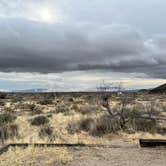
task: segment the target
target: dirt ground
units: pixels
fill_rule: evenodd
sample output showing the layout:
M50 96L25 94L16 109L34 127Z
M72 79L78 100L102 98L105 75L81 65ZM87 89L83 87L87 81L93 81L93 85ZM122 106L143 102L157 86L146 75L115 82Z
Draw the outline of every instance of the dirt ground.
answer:
M70 163L68 163L68 166L109 166L107 165L116 166L144 166L165 166L166 164L166 148L141 148L138 144L119 139L115 139L111 141L111 144L113 148L87 148L75 149L71 150L72 155L74 156L74 160Z
M110 147L98 148L100 147L87 147L57 148L45 149L41 151L41 149L35 149L31 148L28 150L22 149L18 149L15 151L10 151L3 154L0 158L0 166L9 166L9 164L13 166L65 166L109 166L107 165L116 166L154 166L166 166L166 148L142 148L136 143L127 141L120 139L115 139L110 142L111 149ZM10 156L10 162L8 161Z
M86 149L81 149L73 150L72 152L75 157L75 161L74 159L71 163L68 163L68 166L109 166L107 165L116 166L142 166L165 166L166 164L166 149L151 149L131 148L88 148Z

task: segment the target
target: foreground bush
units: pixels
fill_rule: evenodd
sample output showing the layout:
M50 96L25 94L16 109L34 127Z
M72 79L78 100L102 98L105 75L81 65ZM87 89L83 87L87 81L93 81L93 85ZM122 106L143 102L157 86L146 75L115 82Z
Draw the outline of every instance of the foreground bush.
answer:
M35 117L33 120L32 118L31 125L38 126L43 125L49 123L49 119L47 117L43 116L37 116L39 117Z

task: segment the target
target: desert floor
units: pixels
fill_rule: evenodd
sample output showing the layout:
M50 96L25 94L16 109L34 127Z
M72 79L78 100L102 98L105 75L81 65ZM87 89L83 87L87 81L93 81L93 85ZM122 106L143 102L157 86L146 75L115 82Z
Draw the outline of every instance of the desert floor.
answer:
M110 142L110 145L115 146L115 145L118 147L108 148L102 148L96 147L90 148L86 147L78 148L47 148L49 149L33 148L33 147L25 149L15 148L17 149L12 149L0 156L0 166L56 166L61 166L65 165L70 166L105 166L109 165L114 166L123 166L121 165L130 166L141 166L139 165L148 166L165 166L166 160L166 149L158 148L140 148L136 143L132 143L124 140L119 139L115 139ZM9 159L10 156L10 161Z

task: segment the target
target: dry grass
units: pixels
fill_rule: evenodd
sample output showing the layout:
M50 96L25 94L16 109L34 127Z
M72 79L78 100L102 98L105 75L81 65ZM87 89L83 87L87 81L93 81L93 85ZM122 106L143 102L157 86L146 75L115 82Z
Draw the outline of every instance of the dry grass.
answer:
M66 164L71 161L73 160L73 156L70 153L67 148L41 148L29 147L25 149L19 148L11 148L5 153L1 155L0 160L0 166L42 166L40 165L46 166L55 165Z

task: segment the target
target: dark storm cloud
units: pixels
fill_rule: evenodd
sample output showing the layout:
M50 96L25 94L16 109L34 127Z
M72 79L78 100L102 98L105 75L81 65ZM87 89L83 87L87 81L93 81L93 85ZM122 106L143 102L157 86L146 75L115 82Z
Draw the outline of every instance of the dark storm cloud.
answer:
M164 55L166 52L164 45L166 38L157 36L153 39L146 39L136 30L128 26L120 25L109 25L109 26L89 24L73 24L55 23L49 24L30 21L23 19L0 19L0 70L4 72L10 72L14 71L19 72L37 72L46 73L79 70L105 70L125 72L142 73L148 74L149 76L156 77L166 78L166 74L163 72L166 68L166 58Z

